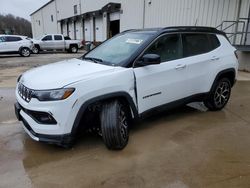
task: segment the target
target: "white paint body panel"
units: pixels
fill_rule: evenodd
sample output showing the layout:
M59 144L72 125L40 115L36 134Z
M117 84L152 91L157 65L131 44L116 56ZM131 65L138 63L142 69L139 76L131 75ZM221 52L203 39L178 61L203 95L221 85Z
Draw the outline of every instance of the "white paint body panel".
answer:
M20 48L22 47L26 47L30 49L34 48L33 47L33 43L31 43L31 40L27 40L25 36L13 35L0 35L0 37L6 37L10 36L8 37L14 36L19 37L23 40L18 41L8 42L0 42L0 51L1 53L8 52L19 52Z
M43 90L63 88L75 88L75 92L66 100L41 102L34 98L28 103L21 98L16 89L16 96L17 100L24 108L35 111L50 112L58 123L55 125L41 125L36 122L23 111L21 111L21 116L26 120L33 130L37 133L48 135L59 135L71 133L74 122L78 112L82 105L87 101L96 97L117 92L125 92L131 97L137 109L139 115L148 110L194 95L209 92L217 74L226 69L233 68L237 73L238 67L238 62L234 54L234 49L223 36L218 35L221 45L220 47L208 53L180 59L163 63L157 65L153 65L137 68L130 68L116 67L98 64L92 62L76 59L68 60L32 69L23 74L20 80L22 84L31 89L38 90ZM176 69L180 65L186 65L181 69ZM217 60L212 60L215 56ZM160 94L154 95L156 93Z
M60 35L60 34L49 34L51 37L52 35L52 40L48 41L42 41L42 39L48 35L45 35L43 36L39 39L33 39L34 44L36 44L40 46L40 50L67 50L69 49L71 44L74 44L78 46L78 48L81 48L82 46L82 44L80 40L64 40L64 37L65 36L61 35L62 37L63 40L54 40L54 36L56 35Z
M85 29L85 33L84 31L85 35L85 41L91 41L91 37L92 39L91 34L91 23L90 19L86 19L84 23Z

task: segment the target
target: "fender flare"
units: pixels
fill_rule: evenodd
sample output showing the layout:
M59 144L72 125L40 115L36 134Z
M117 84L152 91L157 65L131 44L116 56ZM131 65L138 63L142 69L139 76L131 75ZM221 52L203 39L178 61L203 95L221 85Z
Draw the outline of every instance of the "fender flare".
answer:
M228 68L230 69L226 69L219 72L216 76L211 87L209 91L211 92L215 84L219 79L221 76L222 75L228 73L233 73L234 75L234 82L232 85L233 87L233 85L235 82L235 78L236 80L235 75L236 77L236 72L234 68Z
M95 97L84 102L81 106L77 114L72 127L71 131L71 135L74 136L76 133L78 129L80 121L84 113L89 105L99 101L104 100L121 97L126 99L131 108L132 112L133 112L134 118L138 118L138 111L134 102L131 96L126 92L114 92L112 93L106 94L99 96Z

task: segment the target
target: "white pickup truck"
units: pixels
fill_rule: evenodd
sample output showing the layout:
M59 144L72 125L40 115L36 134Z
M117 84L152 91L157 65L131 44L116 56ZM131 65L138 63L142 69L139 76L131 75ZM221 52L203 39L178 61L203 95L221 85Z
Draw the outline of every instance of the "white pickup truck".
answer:
M41 51L47 50L45 51L54 50L66 51L72 53L77 53L79 48L83 47L82 46L82 44L80 40L72 40L68 37L64 37L63 35L59 34L47 34L49 35L44 35L38 39L32 39L32 40L34 43L34 47L32 50L33 53L37 54Z

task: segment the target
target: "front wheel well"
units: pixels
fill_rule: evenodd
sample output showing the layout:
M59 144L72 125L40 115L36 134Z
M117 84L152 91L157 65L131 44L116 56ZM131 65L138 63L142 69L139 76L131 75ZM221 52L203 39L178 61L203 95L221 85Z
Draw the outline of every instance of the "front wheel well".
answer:
M40 50L40 45L38 44L34 44L35 47L39 50Z
M130 104L132 103L132 99L128 99L128 97L124 96L114 96L112 97L108 97L102 98L95 100L91 100L83 104L78 113L76 118L72 129L72 134L74 135L78 135L76 134L82 131L80 130L85 130L91 128L97 124L99 119L99 115L102 109L103 105L112 101L116 100L120 101L128 110L130 118L136 118L138 115L134 104Z

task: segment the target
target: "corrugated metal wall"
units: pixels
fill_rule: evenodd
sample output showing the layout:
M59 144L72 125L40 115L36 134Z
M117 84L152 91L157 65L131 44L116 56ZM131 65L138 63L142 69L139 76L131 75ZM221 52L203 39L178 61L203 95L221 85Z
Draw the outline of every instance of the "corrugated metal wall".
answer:
M121 8L120 23L120 31L135 28L144 28L156 27L179 26L181 25L186 26L190 25L191 26L197 25L198 26L209 26L216 27L226 20L231 21L235 21L237 18L240 0L111 0L113 1L107 0L55 0L57 11L54 15L59 20L74 16L73 8L74 4L78 6L78 14L100 9L109 2L120 2L122 6ZM34 35L36 36L46 32L43 27L50 28L48 22L52 13L46 13L47 16L42 15L42 11L48 9L48 5L32 16L32 26ZM239 17L248 17L248 15L250 4L250 0L242 0L242 4ZM92 40L93 36L92 20L86 20L85 28L86 32L85 34L86 40ZM98 22L100 28L103 28L103 40L106 39L106 25L107 21L103 21L103 26ZM70 36L74 32L70 23ZM235 31L236 27L231 27L228 32ZM225 29L230 23L222 25ZM101 38L101 34L99 32L97 38ZM38 24L38 20L41 20L40 26ZM54 30L55 34L57 30L53 26ZM82 37L77 34L77 38ZM240 40L238 36L236 40ZM76 28L79 32L79 27ZM241 29L242 25L238 27ZM81 3L81 9L79 8Z
M224 20L236 20L239 2L239 0L146 0L145 9L145 27L151 27L174 26L182 25L186 26L188 25L195 26L193 25L202 26L210 26L215 27L219 25ZM249 9L250 1L248 0L242 0L242 7L240 13L240 17L247 17Z

